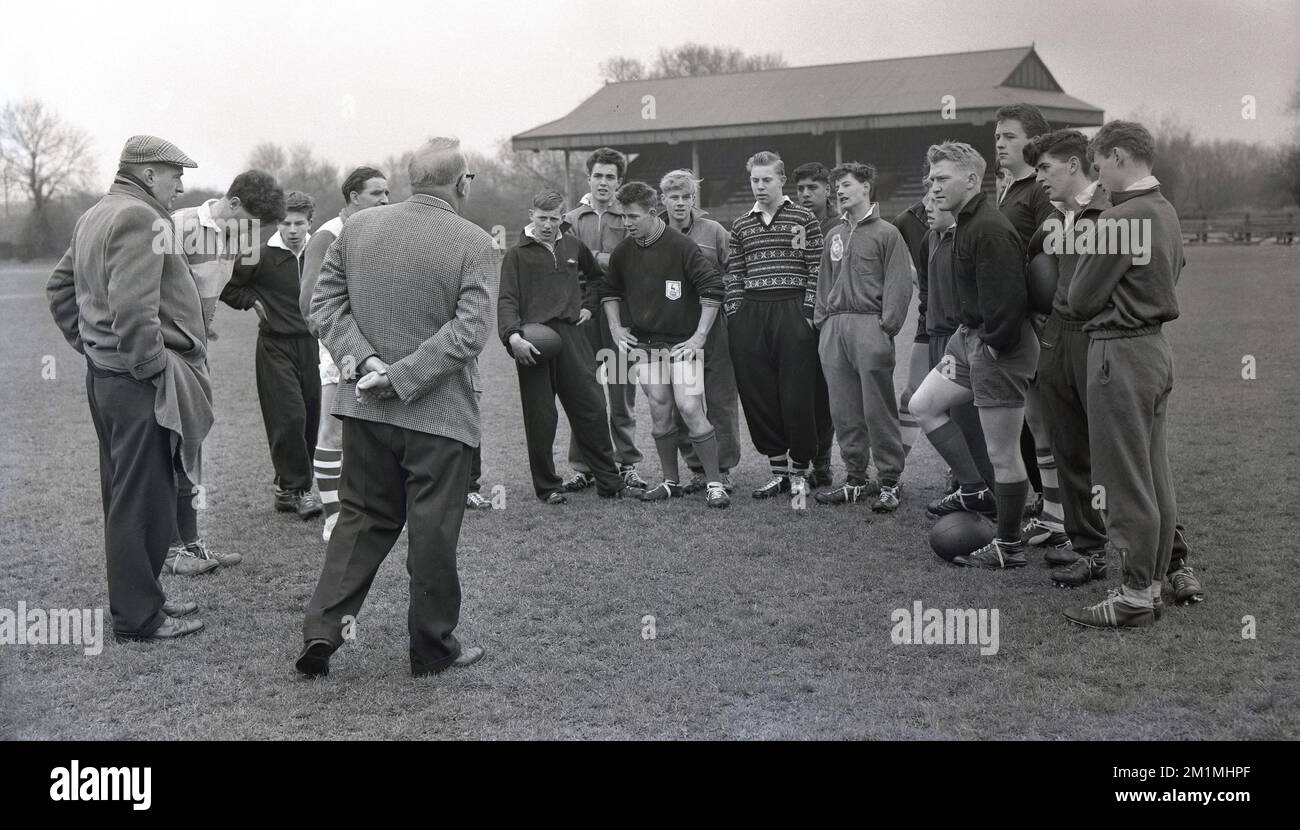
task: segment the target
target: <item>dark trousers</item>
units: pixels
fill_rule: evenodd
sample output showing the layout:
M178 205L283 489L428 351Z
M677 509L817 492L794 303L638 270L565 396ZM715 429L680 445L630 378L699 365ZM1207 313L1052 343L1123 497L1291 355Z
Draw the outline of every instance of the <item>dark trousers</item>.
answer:
M605 387L608 391L608 407L605 402L605 391L601 390L602 409L607 411L606 431L610 434L617 462L621 465L635 465L644 458L635 445L636 430L635 409L637 386L635 380L625 383L619 383L618 373L614 370L617 364L611 363ZM594 316L576 329L585 337L591 350L593 363L603 350L612 355L618 353L602 309ZM575 436L571 436L568 452L568 458L573 469L594 474L583 459L583 452ZM622 310L622 319L627 322L631 318L625 306Z
M319 351L316 339L310 336L279 337L259 335L255 358L256 385L277 485L281 490L310 491L313 483L312 456L317 435L320 413Z
M1085 555L1104 554L1106 539L1104 523L1100 511L1093 507L1092 476L1092 459L1088 422L1088 353L1090 337L1081 330L1084 323L1065 321L1053 313L1041 333L1037 383L1040 397L1050 429L1050 441L1058 469L1059 487L1065 529L1076 552Z
M709 332L704 349L704 386L706 413L714 428L718 442L720 471L727 472L738 465L740 456L739 431L739 401L736 380L731 356L725 316L720 311ZM692 444L687 426L679 411L674 406L674 418L678 433L678 447L690 470L697 473L704 471Z
M1110 546L1120 554L1125 587L1143 590L1166 574L1172 555L1175 534L1176 504L1166 442L1167 407L1173 384L1173 358L1162 332L1142 336L1092 340L1089 346L1087 370L1087 403L1094 483L1105 487L1105 525Z
M410 576L408 622L412 674L424 674L446 668L462 650L453 632L459 621L461 594L456 561L458 540L465 508L465 489L473 449L454 439L355 418L343 418L343 458L340 488L341 513L328 545L322 573L305 613L304 641L323 640L340 647L344 617L358 615L376 573L406 525L408 530L407 570Z
M469 473L469 480L466 493L477 493L481 491L482 460L481 457L481 446L473 448Z
M815 468L830 468L831 458L835 437L834 421L832 415L828 382L819 355L814 392L814 413L817 443L813 464Z
M89 409L99 442L99 460L110 612L115 633L142 636L153 633L165 620L162 610L165 596L158 578L176 527L177 488L170 432L158 424L153 413L156 389L152 383L89 366L86 380Z
M809 465L818 451L814 398L818 362L816 334L803 314L801 299L795 298L768 299L747 294L736 312L728 320L731 352L740 398L752 439L757 450L768 457L788 454L794 464Z
M958 427L962 433L973 460L985 483L991 488L995 482L995 476L992 464L988 454L982 426L977 410L972 400L951 408L948 413L950 418ZM929 356L931 369L935 368L942 360L951 333L947 334L929 333Z
M573 443L585 468L596 477L598 493L610 495L625 487L615 463L613 447L606 419L604 394L596 377L595 360L590 344L582 328L565 322L552 321L547 324L561 336L561 352L555 356L530 367L516 364L518 374L529 465L535 493L540 499L562 488L562 479L556 474L553 449L558 419L556 397L560 400L570 424Z

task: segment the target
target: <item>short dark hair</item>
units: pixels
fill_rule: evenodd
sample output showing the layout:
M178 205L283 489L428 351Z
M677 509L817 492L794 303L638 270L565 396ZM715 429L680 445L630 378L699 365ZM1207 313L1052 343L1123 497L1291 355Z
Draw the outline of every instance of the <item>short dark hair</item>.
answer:
M1155 144L1153 136L1142 124L1130 121L1114 120L1104 124L1093 138L1089 146L1090 154L1100 153L1104 156L1116 147L1121 147L1136 159L1152 164L1155 157Z
M650 185L639 181L632 181L621 186L615 194L616 201L622 205L638 205L652 212L659 204L658 194Z
M800 181L806 179L810 179L821 182L829 187L832 183L829 172L825 166L819 162L809 162L796 167L793 173L793 178L796 184Z
M625 177L628 163L624 153L608 147L601 147L592 152L586 159L586 169L590 176L596 164L612 164L616 166L620 181Z
M295 190L290 192L285 195L285 212L296 212L305 213L309 221L314 213L315 204L313 198L308 194L304 192Z
M366 182L373 178L387 178L382 172L375 168L366 166L356 168L348 174L340 188L346 204L350 204L350 197L353 192L362 192Z
M846 175L850 175L860 182L868 186L868 198L874 198L875 182L877 171L873 165L856 162L848 162L836 166L830 173L830 181L835 184Z
M995 112L995 121L1014 120L1018 121L1023 128L1027 137L1032 138L1051 131L1050 125L1039 108L1033 105L1024 103L1016 103L1003 106Z
M532 208L540 210L553 210L564 207L566 197L555 189L548 189L539 192L535 195L532 201Z
M267 224L278 222L285 214L285 193L274 177L264 171L253 169L241 173L233 180L226 194L226 198L238 198L247 212L261 223Z
M1033 138L1023 148L1024 161L1031 166L1037 166L1042 155L1047 155L1066 162L1073 157L1078 158L1083 172L1087 174L1091 166L1089 162L1087 137L1077 130L1062 130L1047 133Z

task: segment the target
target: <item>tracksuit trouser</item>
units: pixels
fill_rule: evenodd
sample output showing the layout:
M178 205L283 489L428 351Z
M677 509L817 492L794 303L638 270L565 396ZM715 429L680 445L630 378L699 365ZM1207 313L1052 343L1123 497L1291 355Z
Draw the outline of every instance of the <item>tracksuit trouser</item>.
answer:
M881 484L891 486L898 483L903 471L904 457L894 384L895 351L893 339L883 332L878 314L839 313L825 319L820 333L819 354L829 387L829 403L848 477L865 480L869 462L874 457Z
M605 387L608 392L607 421L605 431L610 435L615 453L616 462L620 465L634 465L640 462L643 456L635 445L636 429L635 408L637 385L634 379L624 378L630 382L623 383L615 370L615 364L609 366ZM593 357L593 364L602 351L612 355L617 355L617 349L602 310L576 329L587 338ZM568 451L568 459L574 470L595 474L584 459L584 453L575 437L571 436ZM602 402L605 397L605 390L601 391ZM624 311L624 320L629 318Z
M560 335L561 353L530 367L516 363L530 471L536 496L543 499L550 493L562 489L562 480L555 470L553 447L558 420L556 397L560 400L570 424L573 444L577 449L584 468L595 476L598 493L609 496L625 487L614 460L614 452L607 421L604 396L596 376L595 361L589 342L581 327L561 321L549 321L548 325Z
M313 454L318 430L321 401L318 364L319 352L317 341L313 336L270 336L259 333L255 358L256 384L275 476L276 487L292 491L310 491L313 483Z
M1144 590L1166 574L1172 555L1177 509L1166 442L1167 408L1174 380L1173 354L1162 332L1130 337L1092 338L1088 349L1087 408L1094 484L1103 487L1105 527L1111 548L1120 554L1125 587Z

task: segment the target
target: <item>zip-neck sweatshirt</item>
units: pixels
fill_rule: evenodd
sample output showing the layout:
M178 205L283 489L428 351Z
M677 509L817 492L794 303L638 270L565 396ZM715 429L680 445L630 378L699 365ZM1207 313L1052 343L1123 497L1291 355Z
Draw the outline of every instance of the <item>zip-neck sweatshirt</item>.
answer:
M1180 316L1175 287L1184 262L1181 229L1176 211L1156 186L1111 194L1112 207L1101 213L1098 222L1101 228L1121 223L1128 228L1131 251L1088 254L1081 256L1068 290L1069 307L1082 319L1088 319L1083 329L1094 339L1141 336L1159 331L1161 325ZM1116 236L1099 228L1097 235L1098 247L1105 236L1108 245ZM1147 245L1146 253L1137 255L1135 239ZM1134 260L1149 258L1147 262L1138 265Z
M578 324L581 309L586 308L593 316L598 315L599 269L589 248L573 235L561 234L551 248L523 232L518 243L507 250L502 261L497 320L500 339L509 349L509 338L527 323L547 323L558 320L573 324Z
M881 329L891 337L901 331L912 294L912 270L905 240L894 225L880 218L877 205L872 205L867 215L855 224L846 217L828 233L823 248L814 318L814 325L819 328L829 316L846 313L881 315Z
M1025 275L1024 246L1017 230L983 193L976 195L958 212L953 246L957 296L962 322L970 329L976 331L982 341L999 350L1013 348L1019 343L1022 325L1029 313Z

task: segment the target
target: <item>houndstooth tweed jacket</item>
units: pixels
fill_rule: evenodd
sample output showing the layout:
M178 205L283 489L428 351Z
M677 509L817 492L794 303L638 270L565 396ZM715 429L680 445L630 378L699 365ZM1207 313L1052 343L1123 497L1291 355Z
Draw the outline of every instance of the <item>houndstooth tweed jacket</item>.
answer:
M375 354L389 366L388 374L397 397L371 403L356 400L355 381L341 381L331 412L337 416L359 418L450 438L478 447L480 436L478 393L482 390L476 360L494 330L499 271L490 235L461 216L443 199L418 193L402 203L368 209L351 216L327 253L310 306L312 321L320 327L320 338L340 367L358 366Z

